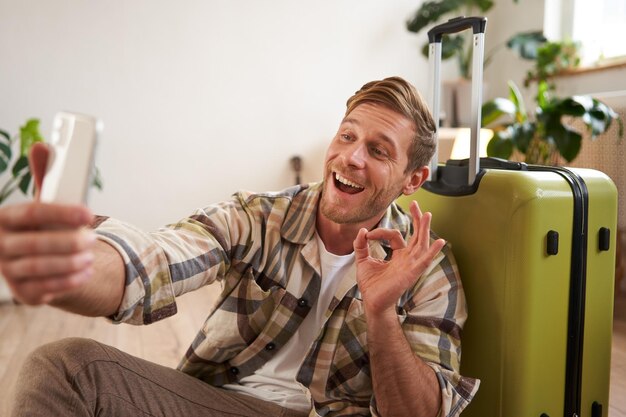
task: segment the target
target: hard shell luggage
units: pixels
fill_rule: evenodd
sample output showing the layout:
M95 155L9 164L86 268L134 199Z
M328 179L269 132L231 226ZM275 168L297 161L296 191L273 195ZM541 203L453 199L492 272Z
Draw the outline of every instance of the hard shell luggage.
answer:
M462 414L467 417L607 417L608 408L613 304L617 195L615 186L605 174L595 170L532 166L522 163L478 157L478 129L480 125L480 85L482 81L482 50L486 18L461 18L441 25L429 31L433 113L438 121L439 72L441 35L470 28L474 31L473 111L472 148L469 161L449 161L444 165L434 166L432 178L417 193L397 200L406 209L410 201L416 198L422 210L433 212L432 230L452 244L467 299L469 315L462 336L461 374L481 379L481 386L473 401Z

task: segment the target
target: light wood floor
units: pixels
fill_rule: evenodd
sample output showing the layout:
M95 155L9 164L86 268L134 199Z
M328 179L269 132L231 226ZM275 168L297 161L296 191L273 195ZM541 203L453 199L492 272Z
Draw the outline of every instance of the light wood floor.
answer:
M0 417L8 415L11 405L16 375L27 354L40 345L66 337L75 336L91 338L116 347L129 353L166 366L174 367L189 345L204 320L204 309L197 306L208 305L213 300L214 290L209 287L181 297L179 304L179 313L169 319L147 326L112 325L103 319L94 319L77 316L48 307L31 308L22 306L0 305ZM626 297L617 299L613 342L610 404L609 417L626 417Z

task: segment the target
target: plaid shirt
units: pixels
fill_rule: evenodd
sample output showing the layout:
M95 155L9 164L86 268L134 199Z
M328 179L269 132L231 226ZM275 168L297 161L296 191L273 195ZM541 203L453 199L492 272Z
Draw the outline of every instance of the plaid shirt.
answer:
M176 296L217 281L221 284L221 293L216 304L207 309L208 317L179 365L180 370L216 386L235 382L240 378L251 374L273 356L291 337L309 311L320 290L320 261L317 243L314 235L321 184L288 188L281 192L260 194L238 193L229 201L198 210L188 218L153 233L147 233L110 218L103 218L97 229L99 237L114 246L123 257L126 273L126 289L120 308L112 321L146 325L176 313ZM353 272L343 278L325 314L326 324L310 347L297 375L297 381L308 390L313 406L310 416L378 415L371 380L363 305ZM478 390L478 381L460 376L460 334L466 315L465 301L456 265L447 245L419 280L398 302L398 318L404 333L414 352L436 371L443 398L441 416L457 416ZM398 229L406 240L413 230L410 218L392 203L377 227ZM387 242L369 242L372 256L382 259L391 254Z

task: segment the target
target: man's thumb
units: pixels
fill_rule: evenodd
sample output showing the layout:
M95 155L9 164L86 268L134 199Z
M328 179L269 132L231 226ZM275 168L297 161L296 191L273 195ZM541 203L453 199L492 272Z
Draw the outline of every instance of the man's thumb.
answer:
M35 144L30 148L29 160L30 170L35 183L35 195L38 199L41 188L47 165L47 163L50 151L46 144L40 142Z

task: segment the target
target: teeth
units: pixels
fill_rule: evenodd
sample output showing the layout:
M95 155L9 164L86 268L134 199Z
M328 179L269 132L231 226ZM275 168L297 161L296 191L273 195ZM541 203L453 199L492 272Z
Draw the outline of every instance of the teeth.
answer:
M363 188L363 187L357 184L352 182L345 178L341 176L337 173L335 173L336 179L341 183L345 185L350 186L354 188Z

